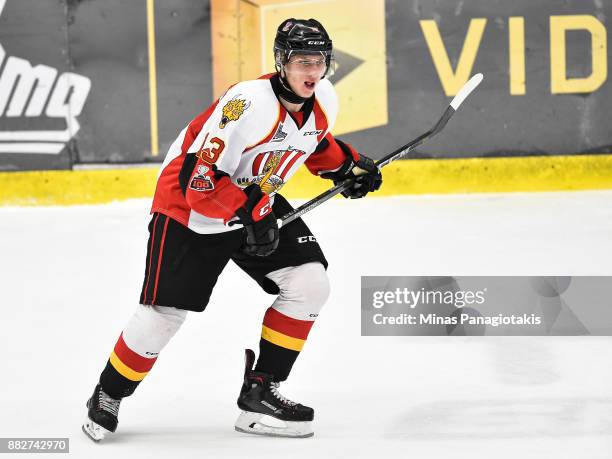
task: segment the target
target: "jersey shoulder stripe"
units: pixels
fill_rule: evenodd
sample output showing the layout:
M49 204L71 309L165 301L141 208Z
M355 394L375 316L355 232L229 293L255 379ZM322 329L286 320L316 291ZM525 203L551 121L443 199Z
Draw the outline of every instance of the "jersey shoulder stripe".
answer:
M327 79L323 79L317 85L315 96L316 100L325 115L327 123L327 133L333 129L338 114L339 106L338 97L332 83Z

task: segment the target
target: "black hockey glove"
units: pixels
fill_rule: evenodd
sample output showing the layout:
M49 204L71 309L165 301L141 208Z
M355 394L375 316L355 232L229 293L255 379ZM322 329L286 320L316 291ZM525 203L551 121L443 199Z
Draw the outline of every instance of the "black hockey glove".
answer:
M328 178L333 180L335 185L347 179L355 178L350 188L342 192L342 195L347 198L354 199L362 198L370 192L378 190L382 183L382 175L372 159L366 156L357 153L359 158L356 162L351 153L352 147L337 139L335 139L338 144L347 155L347 161L338 171L320 175L324 178Z
M382 175L380 171L376 166L374 162L371 158L359 154L359 159L349 173L347 178L357 177L356 178L351 187L341 193L347 198L354 199L362 198L370 192L378 190L382 184Z
M243 190L247 196L247 201L244 206L236 211L236 213L244 227L244 238L243 251L248 255L262 256L267 256L274 252L278 246L279 242L279 230L275 216L268 195L262 192L261 188L254 183Z

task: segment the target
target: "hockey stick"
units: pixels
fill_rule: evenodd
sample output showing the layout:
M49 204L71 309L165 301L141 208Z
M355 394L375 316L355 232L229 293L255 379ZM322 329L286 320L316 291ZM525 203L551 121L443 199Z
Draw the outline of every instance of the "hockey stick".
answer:
M378 170L394 161L402 158L415 148L419 146L437 134L445 127L449 120L458 109L463 102L476 88L483 81L483 73L478 73L471 78L460 90L446 109L442 116L437 122L432 129L423 134L379 160L376 163ZM278 221L278 227L285 225L299 218L306 213L322 204L343 191L350 187L355 179L353 178L344 181L324 192L301 206L282 216Z

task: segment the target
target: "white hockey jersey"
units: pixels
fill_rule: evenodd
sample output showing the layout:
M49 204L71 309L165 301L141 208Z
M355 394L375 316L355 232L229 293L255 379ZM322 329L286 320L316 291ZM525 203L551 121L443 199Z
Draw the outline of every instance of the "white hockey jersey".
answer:
M312 173L319 174L339 169L349 156L356 157L354 150L348 153L337 145L330 132L334 125L338 111L338 100L332 84L324 79L317 84L314 97L307 100L300 112L289 113L278 100L279 77L272 73L256 80L241 82L229 88L222 97L185 127L171 146L161 168L151 212L157 212L167 215L200 234L217 233L236 229L225 224L235 216L235 211L244 204L247 195L241 190L251 184L257 184L272 198L304 162Z

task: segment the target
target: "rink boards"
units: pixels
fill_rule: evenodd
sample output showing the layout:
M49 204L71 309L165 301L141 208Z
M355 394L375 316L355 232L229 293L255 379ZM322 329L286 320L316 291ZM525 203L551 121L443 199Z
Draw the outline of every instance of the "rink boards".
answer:
M612 109L612 85L608 70L611 55L608 26L612 8L607 2L539 1L468 0L460 2L396 2L388 0L307 0L173 1L39 2L35 0L0 0L0 205L81 204L152 196L159 162L182 127L217 98L228 85L274 70L270 46L277 22L286 17L319 17L332 35L339 70L332 77L342 109L332 132L375 160L431 128L460 86L475 72L485 73L484 81L439 135L412 151L409 160L396 162L384 170L384 187L376 195L482 192L612 189L612 140L609 120ZM311 176L304 169L281 192L291 198L310 198L331 184ZM82 169L103 164L104 170Z

